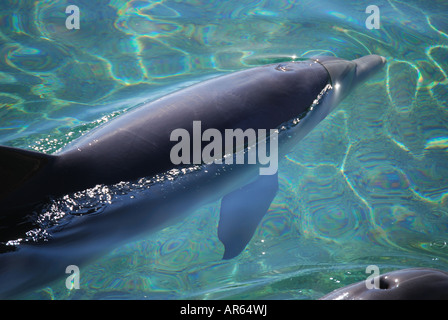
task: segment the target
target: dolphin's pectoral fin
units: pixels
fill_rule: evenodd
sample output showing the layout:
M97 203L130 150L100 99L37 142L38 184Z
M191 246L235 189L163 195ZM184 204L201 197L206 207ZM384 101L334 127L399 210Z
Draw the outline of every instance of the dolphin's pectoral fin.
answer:
M225 248L223 259L232 259L242 252L252 237L258 225L266 213L278 190L278 174L273 175L261 175L253 182L224 196L221 202L221 209L218 230L218 236Z

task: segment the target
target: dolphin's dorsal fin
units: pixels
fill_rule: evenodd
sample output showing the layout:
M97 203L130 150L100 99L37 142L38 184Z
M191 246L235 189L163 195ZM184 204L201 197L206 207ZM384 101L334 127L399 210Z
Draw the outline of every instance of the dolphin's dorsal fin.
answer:
M218 236L225 248L223 259L232 259L242 252L251 239L257 227L269 208L278 190L278 174L273 175L261 175L253 182L224 196L221 202L221 207L219 224L218 229Z
M45 169L52 166L57 156L49 155L33 151L4 146L0 146L0 244L6 241L16 239L24 232L29 230L30 221L27 217L31 210L21 210L28 206L28 201L36 199L35 196L40 195L42 191L46 191L46 185L49 177L41 172ZM3 248L0 245L0 254Z
M19 187L28 180L47 164L53 162L56 156L46 154L12 147L0 146L0 199L2 198Z

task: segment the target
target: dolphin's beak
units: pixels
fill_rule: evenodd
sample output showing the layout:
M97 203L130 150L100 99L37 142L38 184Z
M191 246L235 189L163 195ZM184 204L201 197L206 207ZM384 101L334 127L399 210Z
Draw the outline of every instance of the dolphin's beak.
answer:
M364 81L371 75L375 73L381 69L385 65L386 61L384 57L377 55L368 55L352 61L356 64L356 81L359 83Z
M340 101L351 91L358 85L362 83L378 71L385 65L386 61L384 57L377 55L369 55L350 61L333 57L321 57L311 58L315 61L319 63L328 71L332 86L339 92L337 95L337 100Z
M333 86L338 83L341 85L353 85L358 84L366 80L370 76L380 70L387 61L384 57L377 55L368 55L351 61L333 57L317 57L313 59L323 65L328 72Z

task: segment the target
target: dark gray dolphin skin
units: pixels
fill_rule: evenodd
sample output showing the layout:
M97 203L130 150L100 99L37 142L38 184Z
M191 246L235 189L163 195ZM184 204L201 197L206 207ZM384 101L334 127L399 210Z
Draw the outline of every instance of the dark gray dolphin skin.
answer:
M267 65L233 73L202 82L143 105L95 129L71 143L58 153L51 155L4 146L0 147L0 244L0 297L9 297L65 276L65 268L69 265L81 266L120 245L172 224L206 203L222 199L218 235L224 246L224 259L230 259L238 255L246 246L277 192L278 184L276 175L268 176L259 175L260 164L250 165L202 164L200 169L155 183L135 197L125 197L108 205L98 214L77 216L67 213L58 225L49 227L47 241L10 242L24 237L25 232L40 227L36 221L36 213L42 204L72 193L99 185L109 185L163 174L179 167L173 165L170 159L170 150L178 142L170 141L170 136L174 129L183 128L192 133L193 121L201 121L203 131L209 128L217 129L224 135L225 129L271 129L282 128L278 136L279 157L285 154L333 110L346 95L385 64L385 59L377 55L370 55L351 61L330 57L314 58L309 60ZM292 125L290 121L301 118Z
M389 272L379 276L379 288L374 288L368 289L364 280L363 281L338 289L322 297L320 300L448 300L448 273L441 270L426 268L412 268Z

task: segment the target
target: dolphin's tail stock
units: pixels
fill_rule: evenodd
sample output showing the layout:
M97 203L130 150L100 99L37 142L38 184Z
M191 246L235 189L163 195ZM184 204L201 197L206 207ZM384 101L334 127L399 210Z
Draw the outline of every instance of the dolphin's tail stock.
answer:
M33 206L45 199L46 195L50 194L54 188L52 184L55 180L55 171L53 168L57 156L16 148L4 146L0 146L0 244L2 244L9 240L14 239L26 229L28 230L31 223L29 216L31 214ZM0 253L2 250L2 246L0 245Z

